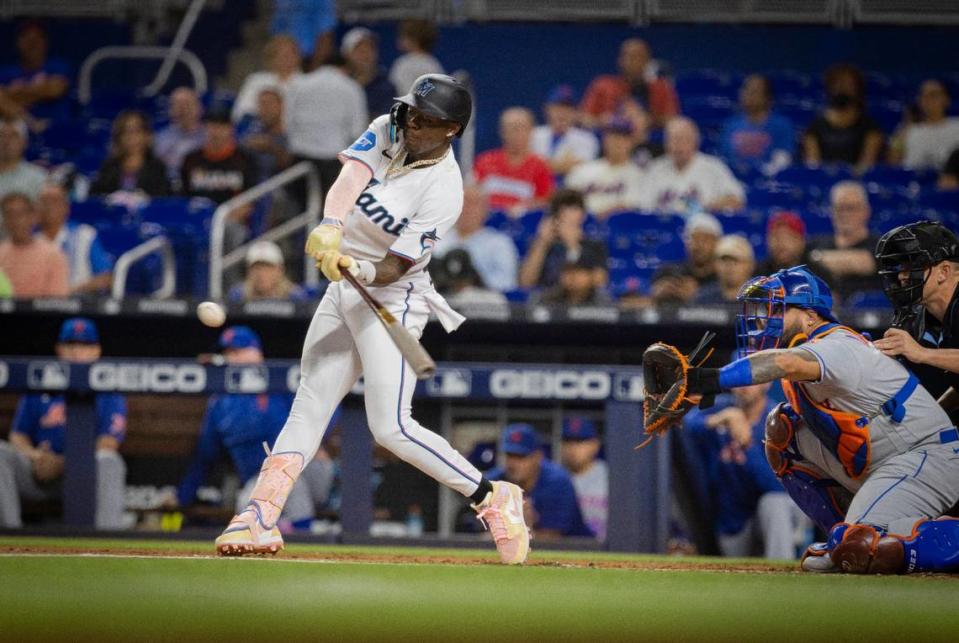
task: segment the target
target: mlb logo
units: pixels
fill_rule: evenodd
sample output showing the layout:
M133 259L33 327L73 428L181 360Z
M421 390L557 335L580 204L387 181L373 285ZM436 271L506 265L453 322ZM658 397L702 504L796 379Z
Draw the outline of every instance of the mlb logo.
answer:
M33 389L46 390L65 390L69 384L69 366L58 362L31 362L28 366L28 386Z
M420 83L415 89L413 93L420 97L425 97L435 89L435 85L432 81L427 79Z
M623 374L621 373L616 375L614 382L614 398L618 400L629 401L641 401L644 396L644 383L642 374Z
M225 373L225 386L227 391L233 393L261 393L267 390L269 381L269 377L268 372L265 366L244 366L240 367L228 367Z
M426 382L426 390L430 396L450 398L448 397L466 397L470 395L471 391L471 371L462 369L445 369L437 373L433 378Z

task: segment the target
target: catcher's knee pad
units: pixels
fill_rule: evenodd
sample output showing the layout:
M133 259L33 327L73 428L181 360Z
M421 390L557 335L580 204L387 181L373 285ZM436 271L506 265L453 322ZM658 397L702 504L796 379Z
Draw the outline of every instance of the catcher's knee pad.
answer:
M845 513L837 496L838 484L833 479L820 477L814 472L799 465L790 465L786 472L779 477L784 488L799 508L825 532L829 532L835 524L844 520Z
M766 457L772 469L777 476L781 476L787 472L797 453L794 440L796 427L798 426L799 417L788 403L779 403L766 417L764 446Z
M903 571L904 554L905 550L903 540L899 536L885 534L871 525L863 524L848 525L844 523L834 527L830 536L830 544L836 542L831 552L832 561L842 572L857 574L897 574Z

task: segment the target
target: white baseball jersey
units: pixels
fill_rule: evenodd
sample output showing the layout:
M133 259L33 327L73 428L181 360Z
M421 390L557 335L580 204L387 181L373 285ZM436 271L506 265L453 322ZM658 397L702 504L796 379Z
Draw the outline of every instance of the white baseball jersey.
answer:
M446 235L461 214L463 202L463 189L461 172L451 150L442 160L431 166L417 168L389 177L387 173L393 159L402 153L402 142L390 142L388 114L375 119L355 143L340 153L340 160L354 159L368 166L374 175L345 221L341 251L357 258L378 262L390 252L415 263L399 282L423 278L435 243Z
M731 195L745 198L745 193L743 187L722 160L713 156L697 152L690 163L681 171L677 170L671 158L667 155L653 161L649 165L643 185L642 194L642 206L644 210L673 212L685 212L694 202L703 207L721 197Z
M611 164L605 158L581 164L571 170L566 178L566 186L583 192L588 210L595 214L604 214L617 210L630 210L640 208L642 196L641 188L644 178L642 170L631 161L616 165Z

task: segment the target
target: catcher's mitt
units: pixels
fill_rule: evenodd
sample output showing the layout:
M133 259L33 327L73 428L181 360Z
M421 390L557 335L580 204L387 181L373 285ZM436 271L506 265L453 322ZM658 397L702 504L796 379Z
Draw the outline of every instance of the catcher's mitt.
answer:
M660 342L654 343L645 350L643 355L644 385L644 401L643 405L644 431L648 437L635 448L643 448L657 435L661 435L681 423L683 417L695 404L687 398L687 374L691 364L715 337L715 333L707 332L693 351L687 356L674 346ZM711 348L695 365L700 366L713 353Z

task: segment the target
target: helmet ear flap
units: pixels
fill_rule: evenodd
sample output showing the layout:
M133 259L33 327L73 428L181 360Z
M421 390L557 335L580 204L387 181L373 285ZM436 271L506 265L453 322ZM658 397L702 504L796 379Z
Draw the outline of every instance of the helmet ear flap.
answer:
M389 135L391 144L396 143L398 139L398 134L406 125L406 118L408 111L408 105L401 102L395 102L390 110Z

